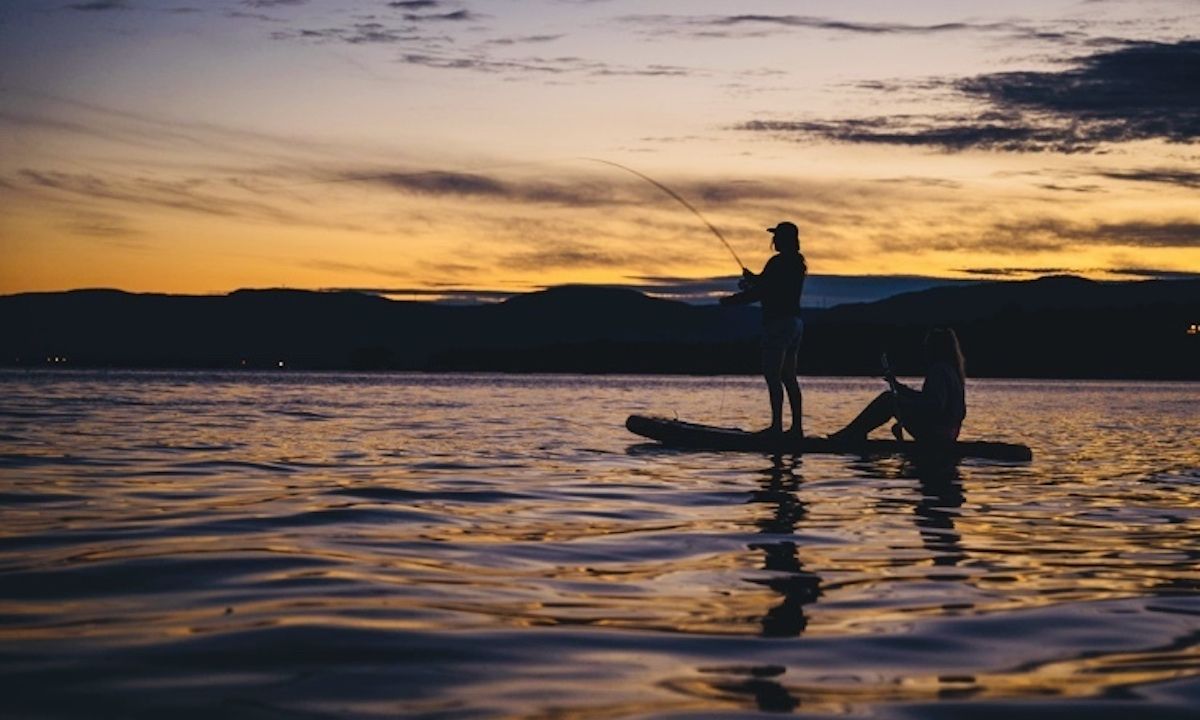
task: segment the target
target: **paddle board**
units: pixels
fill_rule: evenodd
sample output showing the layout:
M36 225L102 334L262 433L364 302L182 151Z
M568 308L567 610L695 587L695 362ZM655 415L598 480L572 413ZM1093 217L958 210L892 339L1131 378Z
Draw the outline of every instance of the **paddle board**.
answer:
M1021 444L981 441L960 441L953 443L928 444L909 441L874 439L857 442L839 441L821 437L807 437L797 440L784 435L761 434L734 428L725 428L656 417L632 415L626 421L626 428L635 434L658 442L669 447L721 451L777 452L803 454L819 453L828 454L877 455L896 454L958 458L978 458L1011 461L1029 461L1033 458L1030 448Z

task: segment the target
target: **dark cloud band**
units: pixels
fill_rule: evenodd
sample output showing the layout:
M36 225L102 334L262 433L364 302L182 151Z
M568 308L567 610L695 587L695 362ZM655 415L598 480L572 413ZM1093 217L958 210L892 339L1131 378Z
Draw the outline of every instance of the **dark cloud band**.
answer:
M1005 35L1017 38L1056 41L1083 36L1074 29L1052 30L1014 22L951 22L927 24L917 24L897 22L857 22L828 17L784 14L680 15L658 14L633 14L617 18L622 24L633 26L650 35L678 35L709 39L760 37L776 33L803 30L823 31L828 33L871 36L902 35L927 36L969 32Z
M1200 40L1174 43L1127 43L1117 48L1080 58L1066 70L993 73L942 83L966 100L984 104L985 111L972 115L908 115L828 120L751 120L736 127L741 130L774 134L795 139L817 139L851 143L918 146L954 151L973 149L1015 151L1092 152L1107 144L1146 140L1189 143L1200 139L1200 82L1196 82L1200 59Z

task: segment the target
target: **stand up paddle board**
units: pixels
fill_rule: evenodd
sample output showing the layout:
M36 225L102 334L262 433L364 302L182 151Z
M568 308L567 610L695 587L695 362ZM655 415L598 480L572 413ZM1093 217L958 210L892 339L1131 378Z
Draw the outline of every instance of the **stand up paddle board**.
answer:
M1029 461L1033 459L1031 449L1024 445L998 442L974 441L929 444L912 441L884 440L867 440L856 442L839 441L821 437L807 437L797 440L786 435L754 433L734 428L725 428L656 417L632 415L626 420L626 428L634 434L656 441L668 447L720 451L734 451L870 455L902 454L912 456L930 456L950 458L978 458L1011 461Z

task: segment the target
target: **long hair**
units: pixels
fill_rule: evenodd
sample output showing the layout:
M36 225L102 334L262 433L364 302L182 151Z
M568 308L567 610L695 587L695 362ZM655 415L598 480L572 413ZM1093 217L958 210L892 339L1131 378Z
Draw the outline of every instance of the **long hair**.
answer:
M805 258L800 251L800 244L798 235L787 235L781 234L775 236L772 244L775 250L781 254L790 254L799 256L802 272L807 273L807 263Z
M944 327L935 327L928 332L925 338L924 345L927 361L931 364L935 362L945 362L955 369L960 379L965 381L965 360L956 333L952 328Z
M799 236L779 234L774 237L773 242L774 247L778 252L783 253L799 254L800 250Z

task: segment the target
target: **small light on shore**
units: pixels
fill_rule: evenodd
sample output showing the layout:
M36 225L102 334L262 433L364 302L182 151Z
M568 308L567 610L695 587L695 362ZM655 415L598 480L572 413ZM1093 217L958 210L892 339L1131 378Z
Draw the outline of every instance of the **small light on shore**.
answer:
M283 368L285 364L282 360L278 362L278 366L279 368Z
M1196 335L1200 334L1200 324L1191 324L1187 330L1187 335Z

